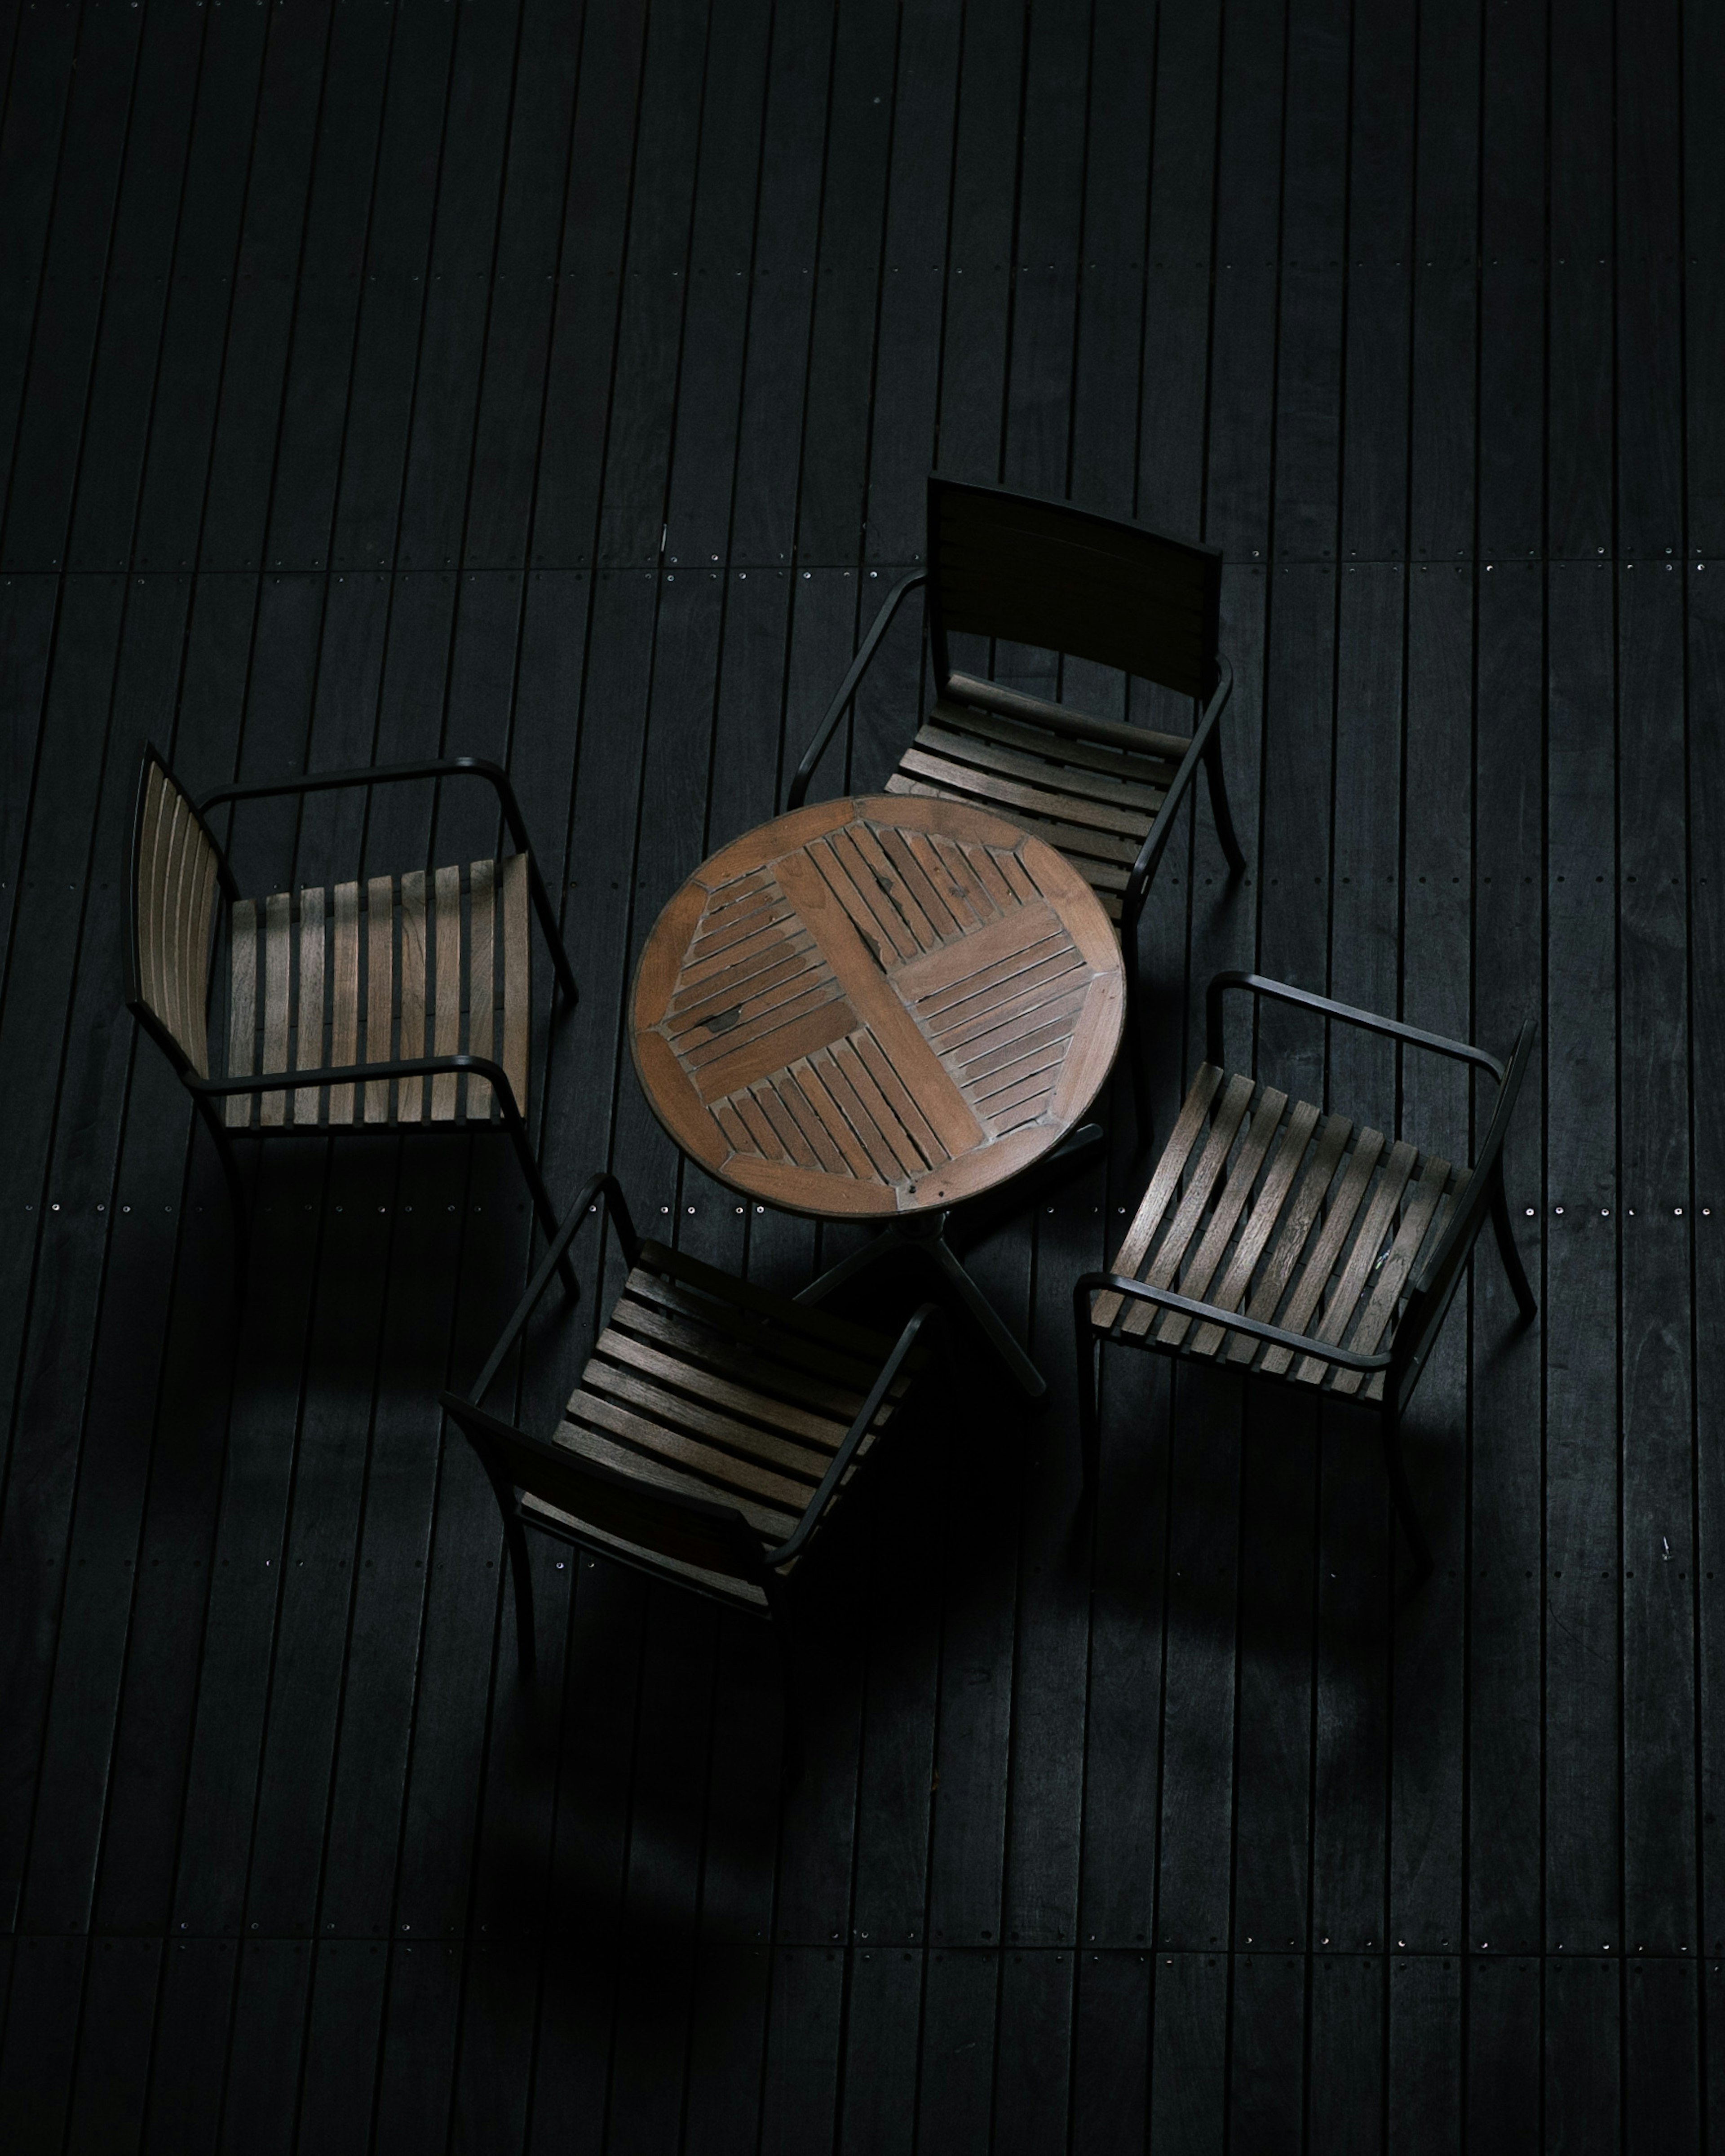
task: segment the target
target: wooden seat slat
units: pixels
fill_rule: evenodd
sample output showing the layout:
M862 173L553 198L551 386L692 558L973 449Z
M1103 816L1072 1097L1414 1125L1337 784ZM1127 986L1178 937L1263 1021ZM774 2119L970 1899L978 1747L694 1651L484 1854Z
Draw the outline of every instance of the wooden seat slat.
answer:
M1024 748L1004 747L968 730L947 726L927 721L916 737L916 747L945 762L970 767L1070 799L1135 812L1146 829L1166 796L1167 785L1105 775L1076 765L1068 767L1055 751L1059 737L1049 737L1049 754L1045 756Z
M1229 1168L1220 1197L1194 1251L1178 1276L1179 1291L1194 1299L1205 1299L1216 1269L1221 1263L1235 1228L1249 1200L1287 1103L1285 1094L1265 1089L1250 1105L1246 1133ZM1157 1337L1175 1345L1182 1339L1191 1321L1170 1312L1162 1316Z
M1211 1103L1224 1077L1219 1067L1206 1064L1199 1067L1127 1232L1108 1269L1127 1277L1136 1277L1153 1243ZM1104 1331L1112 1325L1122 1305L1119 1294L1104 1291L1093 1303L1093 1323Z
M1338 1269L1332 1264L1329 1275L1337 1278L1336 1286L1324 1303L1322 1317L1313 1332L1314 1338L1327 1345L1340 1345L1356 1313L1368 1277L1382 1252L1402 1197L1419 1158L1416 1148L1399 1139L1392 1145ZM1320 1358L1306 1358L1291 1373L1298 1383L1320 1382L1327 1367ZM1273 1368L1285 1370L1291 1359L1286 1350L1268 1349L1263 1363L1268 1367L1271 1355L1278 1358ZM1300 1330L1311 1329L1309 1312L1302 1320Z
M1321 1116L1314 1105L1296 1101L1281 1133L1275 1155L1222 1279L1209 1299L1226 1310L1238 1309L1281 1214ZM1193 1353L1212 1356L1222 1349L1224 1329L1208 1323L1200 1326L1189 1343Z
M1348 1118L1333 1116L1322 1119L1312 1160L1300 1182L1293 1204L1282 1219L1280 1235L1247 1307L1246 1315L1266 1322L1273 1319L1340 1166L1353 1128ZM1244 1334L1230 1334L1222 1353L1229 1361L1250 1363L1260 1345Z
M399 1025L399 1054L403 1059L423 1056L427 1053L430 996L428 980L428 890L425 872L414 870L400 878L400 950L398 967ZM424 1120L429 1106L424 1079L401 1079L397 1081L397 1117L404 1123Z
M296 1038L295 1068L315 1068L326 1062L324 1034L326 972L326 894L321 887L303 887L299 895L299 973L295 1026ZM298 1125L316 1125L320 1117L321 1089L314 1086L297 1089L292 1096L294 1122Z
M496 878L494 861L474 861L470 867L470 922L468 964L469 1053L495 1060L496 1044L495 1040ZM489 1119L493 1111L493 1086L488 1079L469 1072L463 1076L468 1120Z
M1435 1155L1417 1164L1417 1176L1390 1250L1378 1265L1368 1299L1360 1313L1351 1344L1358 1353L1375 1353L1392 1317L1397 1301L1439 1211L1450 1177L1450 1163ZM1343 1369L1331 1369L1331 1389L1347 1394L1359 1389L1361 1373ZM1320 1375L1327 1368L1319 1358L1307 1358L1295 1374L1304 1378L1315 1361ZM1346 1336L1339 1332L1330 1337L1339 1342Z
M1105 787L1116 782L1164 791L1190 743L1179 738L1142 730L1142 745L1129 750L1054 731L1045 727L942 698L933 706L927 722L950 732L959 732L1094 776Z
M360 993L358 882L347 881L334 886L331 950L331 1066L351 1067L359 1061ZM331 1124L351 1125L354 1121L355 1089L351 1082L331 1086L327 1112Z
M1045 783L1032 783L999 773L975 767L914 744L901 757L898 770L964 798L988 803L1043 819L1140 842L1152 819L1151 814L1124 806L1116 807L1060 791Z
M1124 890L1131 865L1136 860L1139 845L1112 834L1087 828L1020 807L1014 810L1014 820L1065 855L1092 886ZM886 780L886 791L916 798L952 800L978 808L998 806L958 787L939 784L897 771Z
M460 872L458 865L439 868L434 878L435 998L432 1053L442 1056L459 1051L462 1010L462 937ZM454 1073L436 1075L431 1081L431 1120L449 1122L457 1118L460 1081Z
M659 1449L657 1427L644 1418L632 1416L578 1392L567 1409L557 1438L574 1450L614 1471L677 1492L732 1504L764 1539L778 1542L788 1534L806 1503L806 1496L793 1496L790 1506L767 1502L721 1479L703 1476L676 1457Z
M836 1420L842 1430L865 1397L860 1389L834 1383L798 1365L783 1362L756 1344L743 1346L736 1337L709 1326L694 1326L683 1315L660 1309L626 1293L612 1312L611 1330L675 1353L680 1359L731 1378L787 1409L824 1423Z
M1320 1229L1303 1246L1285 1303L1279 1308L1255 1298L1252 1312L1289 1332L1307 1332L1353 1234L1354 1224L1382 1158L1385 1142L1381 1133L1367 1127L1358 1132L1353 1150L1334 1188ZM1290 1350L1273 1347L1264 1349L1256 1366L1271 1375L1285 1370L1291 1358Z
M625 1370L591 1364L565 1409L565 1418L607 1431L686 1474L728 1501L746 1500L795 1518L806 1505L819 1478L802 1472L789 1472L715 1440L725 1425L723 1418L702 1418L684 1396L632 1379Z
M666 1350L657 1350L619 1328L608 1326L601 1335L583 1374L581 1389L641 1407L649 1405L672 1423L730 1451L796 1478L819 1481L849 1423L807 1415Z
M388 1062L394 1054L396 968L393 877L380 875L367 880L363 1026L366 1063ZM391 1121L393 1082L386 1079L369 1081L362 1087L364 1122L382 1125Z
M1211 1194L1221 1176L1255 1089L1250 1080L1236 1075L1229 1078L1214 1107L1209 1134L1151 1264L1139 1274L1150 1286L1171 1288ZM1147 1331L1156 1315L1153 1306L1139 1303L1127 1311L1122 1329L1132 1335Z
M276 1072L288 1068L292 963L291 894L271 894L265 901L262 951L262 1024L263 1044L260 1070ZM259 1096L259 1123L279 1127L286 1122L288 1096L278 1091Z

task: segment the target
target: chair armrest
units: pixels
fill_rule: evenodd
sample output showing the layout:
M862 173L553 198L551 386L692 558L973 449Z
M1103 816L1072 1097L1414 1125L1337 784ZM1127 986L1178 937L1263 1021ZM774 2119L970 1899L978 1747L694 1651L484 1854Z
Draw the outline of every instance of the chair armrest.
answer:
M633 1266L639 1256L640 1244L620 1187L609 1173L599 1171L589 1178L577 1196L469 1394L470 1404L478 1409L555 1271L562 1262L572 1241L600 1198L618 1231L627 1261Z
M927 569L911 571L892 588L866 634L792 779L787 798L788 811L802 807L812 776L900 603L911 589L926 583Z
M1231 666L1226 658L1219 658L1219 683L1203 713L1159 810L1130 873L1122 906L1122 934L1128 932L1141 911L1147 887L1173 832L1175 819L1194 783L1222 712L1230 697L1233 683Z
M388 1079L469 1072L490 1081L507 1122L521 1127L521 1116L506 1072L492 1060L461 1051L441 1056L398 1059L382 1062L339 1066L314 1066L283 1072L261 1073L217 1079L187 1073L183 1081L193 1092L215 1097L237 1096L252 1093L296 1091L328 1085L382 1081Z
M1085 1299L1091 1293L1107 1290L1134 1301L1147 1302L1189 1317L1210 1322L1227 1331L1243 1333L1270 1344L1358 1372L1370 1373L1389 1368L1392 1358L1389 1353L1367 1355L1314 1340L1311 1335L1298 1333L1117 1274L1098 1271L1084 1274L1074 1288L1075 1311L1087 1317Z
M449 777L471 776L485 779L496 792L501 813L516 850L527 858L530 891L559 981L572 1005L578 997L574 977L510 778L501 766L488 759L459 757L305 775L289 780L240 783L215 788L197 805L200 819L220 804L357 787Z
M1264 976L1228 971L1213 977L1206 993L1206 1060L1224 1069L1221 998L1226 990L1238 988L1255 996L1292 1004L1450 1058L1471 1063L1490 1072L1502 1085L1505 1070L1497 1060L1479 1048L1359 1009Z
M829 1468L795 1529L783 1544L765 1553L765 1563L769 1569L781 1566L798 1554L814 1532L899 1373L927 1324L942 1317L939 1306L931 1301L921 1306L905 1326L875 1383L839 1445Z

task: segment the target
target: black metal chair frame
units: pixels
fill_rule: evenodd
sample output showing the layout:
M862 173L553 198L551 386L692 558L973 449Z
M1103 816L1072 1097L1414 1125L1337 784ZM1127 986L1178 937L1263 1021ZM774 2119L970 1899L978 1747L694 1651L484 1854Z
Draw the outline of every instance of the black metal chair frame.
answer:
M567 1270L570 1245L584 1222L603 1207L631 1269L639 1260L643 1246L619 1184L609 1173L598 1172L586 1181L465 1398L442 1391L439 1403L472 1444L497 1499L502 1521L514 1597L521 1669L529 1674L537 1663L526 1527L749 1615L754 1613L692 1580L658 1569L608 1542L523 1511L521 1486L512 1481L499 1450L501 1440L542 1458L560 1479L602 1492L634 1490L632 1480L547 1439L529 1434L485 1412L482 1404L556 1271L563 1270L572 1305L580 1291ZM759 1619L773 1623L778 1640L786 1717L788 1771L798 1753L797 1720L782 1623L793 1588L777 1571L800 1554L814 1532L885 1399L924 1331L942 1315L936 1303L924 1302L907 1321L793 1533L781 1543L769 1548L734 1507L651 1486L652 1504L716 1530L732 1546L739 1578L760 1589L766 1600Z
M333 1085L468 1071L490 1082L542 1226L548 1236L557 1233L558 1218L535 1158L521 1112L501 1063L465 1053L220 1079L201 1076L144 999L140 968L140 926L136 914L141 850L151 766L156 763L185 799L214 854L219 886L231 906L243 896L223 848L208 821L210 810L225 803L431 778L477 777L492 785L514 845L526 859L530 894L546 937L556 975L572 1009L579 998L575 977L508 774L489 760L463 757L312 774L295 779L220 787L195 803L175 778L165 757L152 743L146 746L134 819L129 885L132 922L126 952L128 1009L162 1050L193 1098L220 1157L241 1251L249 1245L248 1209L230 1130L216 1106L226 1097ZM331 1133L323 1126L286 1123L238 1135L327 1138ZM213 952L206 985L204 1024L208 1033L218 971ZM447 1135L449 1126L417 1126ZM417 1127L391 1124L394 1135Z
M1147 1072L1139 1020L1138 927L1147 891L1200 766L1205 770L1216 833L1233 876L1244 874L1246 863L1233 824L1226 790L1219 724L1234 686L1231 664L1215 649L1217 624L1206 622L1206 639L1214 678L1197 716L1190 742L1128 875L1118 932L1127 978L1129 1053L1139 1146L1147 1145L1151 1130ZM955 673L951 665L939 579L930 567L913 570L891 587L793 776L786 800L788 810L802 807L814 775L902 601L915 589L926 587L925 622L937 698L953 696L1004 716L1028 721L1077 738L1117 747L1134 747L1135 728L1092 718L1065 706ZM937 562L937 475L928 479L928 562ZM1000 489L973 488L972 491L997 493L1071 512L1072 504ZM1148 533L1147 527L1096 517L1128 531Z
M1286 1004L1467 1064L1495 1077L1499 1087L1484 1144L1441 1239L1420 1276L1410 1283L1387 1352L1360 1354L1126 1276L1100 1270L1086 1273L1073 1287L1074 1317L1081 1400L1081 1435L1086 1489L1095 1489L1099 1441L1096 1353L1103 1340L1180 1357L1182 1348L1121 1331L1124 1313L1132 1303L1151 1304L1362 1375L1385 1373L1379 1416L1382 1446L1391 1496L1423 1580L1432 1570L1432 1555L1413 1501L1400 1447L1400 1423L1489 1211L1503 1266L1525 1327L1537 1316L1537 1305L1513 1237L1503 1178L1502 1148L1536 1034L1535 1021L1525 1020L1507 1066L1482 1050L1262 977L1230 971L1211 979L1206 998L1207 1060L1224 1069L1222 998L1230 989ZM1121 1311L1105 1336L1092 1323L1091 1297L1105 1290L1122 1296Z

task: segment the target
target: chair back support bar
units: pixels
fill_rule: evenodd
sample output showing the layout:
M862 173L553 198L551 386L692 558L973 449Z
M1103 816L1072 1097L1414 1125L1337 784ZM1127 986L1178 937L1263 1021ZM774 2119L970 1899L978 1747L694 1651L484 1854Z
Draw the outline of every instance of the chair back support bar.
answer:
M1440 1239L1422 1272L1414 1281L1396 1333L1387 1386L1399 1406L1405 1406L1430 1348L1441 1326L1498 1188L1503 1147L1534 1044L1538 1026L1532 1018L1523 1023L1499 1089L1484 1143Z
M130 1004L175 1058L201 1076L208 1076L208 1000L218 883L223 881L222 855L191 801L153 747L146 752L137 803L131 880Z
M1221 561L1220 552L1052 501L988 486L963 484L932 476L928 484L928 612L932 659L942 694L952 677L947 639L951 633L971 633L1064 652L1156 681L1180 694L1206 701L1215 686Z

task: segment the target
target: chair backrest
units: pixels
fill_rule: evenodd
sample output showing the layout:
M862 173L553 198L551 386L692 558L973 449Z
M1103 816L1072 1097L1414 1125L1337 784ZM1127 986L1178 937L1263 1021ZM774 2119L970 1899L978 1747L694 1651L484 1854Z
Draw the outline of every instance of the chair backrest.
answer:
M951 633L978 634L1061 652L1137 675L1203 701L1216 685L1221 553L1218 550L1035 496L931 476L928 484L928 616L933 665L942 692L952 674L947 640Z
M223 879L223 857L192 802L174 778L159 752L151 746L145 752L140 781L131 877L130 1005L170 1050L200 1075L208 1075L208 999L217 886Z
M560 1445L530 1436L470 1405L444 1394L443 1404L474 1444L506 1505L516 1489L528 1493L610 1537L686 1565L760 1585L763 1581L762 1544L736 1509L651 1485L587 1460Z
M1430 1347L1442 1323L1489 1209L1506 1137L1538 1030L1531 1016L1522 1025L1497 1096L1486 1139L1447 1226L1421 1276L1414 1282L1395 1333L1385 1390L1399 1404L1404 1404Z

